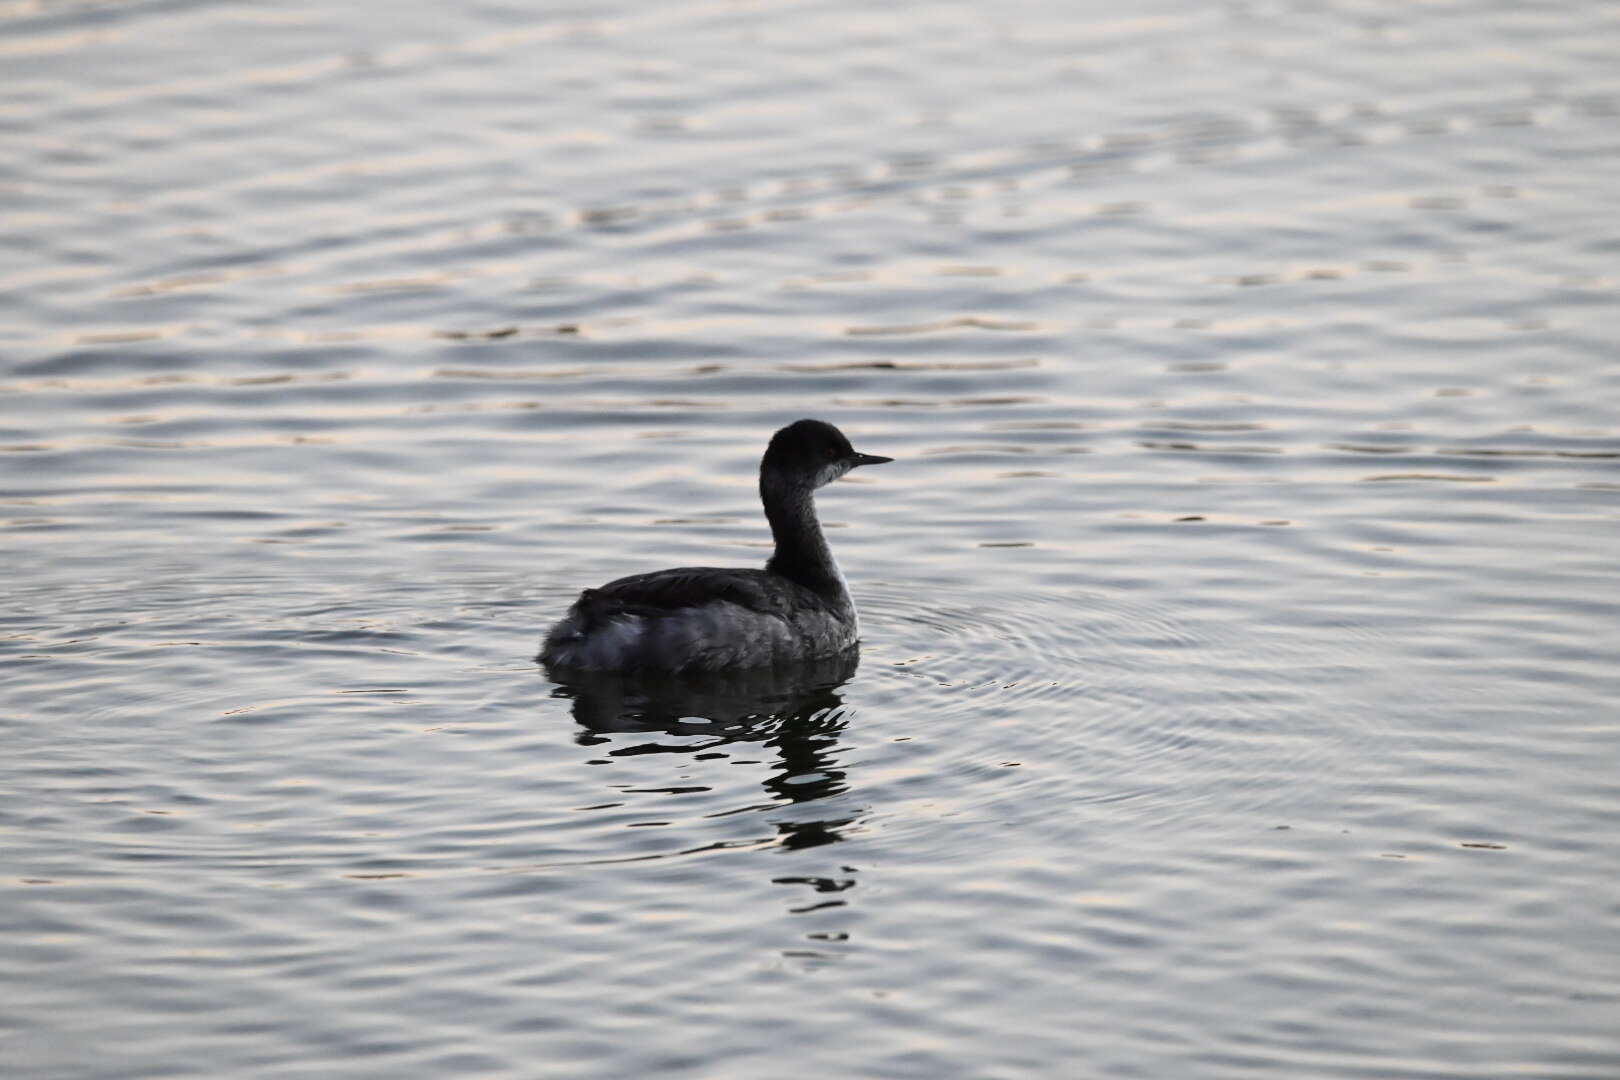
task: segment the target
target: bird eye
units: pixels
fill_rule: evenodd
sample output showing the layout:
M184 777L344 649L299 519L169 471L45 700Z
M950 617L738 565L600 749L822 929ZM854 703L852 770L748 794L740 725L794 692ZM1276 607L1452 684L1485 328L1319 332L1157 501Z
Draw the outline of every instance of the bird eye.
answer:
M826 453L828 460L835 460L841 456L837 447L828 447Z

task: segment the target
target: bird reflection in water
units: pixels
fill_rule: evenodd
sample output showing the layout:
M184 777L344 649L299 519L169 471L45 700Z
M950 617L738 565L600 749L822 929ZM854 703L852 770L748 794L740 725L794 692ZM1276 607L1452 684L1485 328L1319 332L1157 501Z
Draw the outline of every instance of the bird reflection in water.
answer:
M546 676L559 685L553 695L572 699L572 715L580 727L575 740L584 747L612 743L614 734L660 732L683 737L682 743L636 742L607 752L614 756L666 753L694 756L725 753L753 745L774 750L779 768L761 782L774 806L810 803L846 792L846 772L836 766L838 737L848 723L840 689L853 675L860 655L853 647L842 654L783 668L730 670L697 675L658 673L613 673L545 668ZM835 842L856 818L777 820L778 842L784 848L807 848Z

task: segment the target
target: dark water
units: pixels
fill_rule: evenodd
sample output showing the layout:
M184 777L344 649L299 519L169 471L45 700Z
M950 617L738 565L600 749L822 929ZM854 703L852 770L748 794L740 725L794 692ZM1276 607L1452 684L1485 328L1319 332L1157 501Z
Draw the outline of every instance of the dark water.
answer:
M0 680L0 1064L29 1080L150 1077L1597 1077L1620 1076L1620 727L1620 411L1615 222L1620 215L1620 20L1598 3L949 4L333 5L34 1L0 6ZM820 504L864 615L860 667L697 687L554 686L530 663L542 630L581 586L661 565L755 563L765 556L752 472L769 431L801 414L828 418L895 463L824 491Z

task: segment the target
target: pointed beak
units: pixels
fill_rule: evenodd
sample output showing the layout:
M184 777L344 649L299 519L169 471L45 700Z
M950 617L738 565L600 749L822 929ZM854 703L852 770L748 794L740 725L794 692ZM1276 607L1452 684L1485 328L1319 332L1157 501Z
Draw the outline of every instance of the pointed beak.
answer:
M856 452L852 458L853 463L851 467L880 464L892 462L894 459L890 457L872 455Z

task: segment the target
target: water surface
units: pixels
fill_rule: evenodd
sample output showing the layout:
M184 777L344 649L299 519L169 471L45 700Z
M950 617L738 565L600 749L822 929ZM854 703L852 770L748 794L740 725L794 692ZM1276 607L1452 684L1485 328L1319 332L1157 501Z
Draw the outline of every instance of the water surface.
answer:
M914 5L884 12L841 1L636 6L23 3L0 9L0 357L0 791L1 1061L30 1080L150 1077L1612 1077L1618 1073L1619 613L1620 432L1613 224L1620 212L1620 24L1603 4L1496 2ZM859 666L693 687L552 684L531 661L543 629L583 586L662 565L759 563L767 553L753 473L769 432L802 414L827 418L894 463L825 489L820 504L864 618Z

